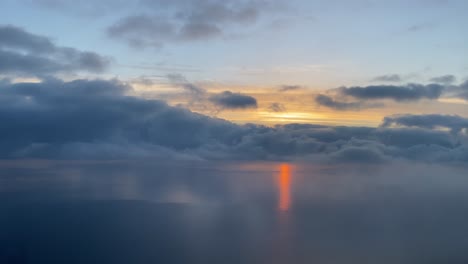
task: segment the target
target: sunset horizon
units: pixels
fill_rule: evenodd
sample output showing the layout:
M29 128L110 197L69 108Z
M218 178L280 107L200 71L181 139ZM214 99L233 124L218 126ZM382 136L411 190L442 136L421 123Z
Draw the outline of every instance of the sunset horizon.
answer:
M466 213L468 208L468 15L468 0L122 0L0 0L0 264L74 264L229 263L405 264L468 263L468 227Z

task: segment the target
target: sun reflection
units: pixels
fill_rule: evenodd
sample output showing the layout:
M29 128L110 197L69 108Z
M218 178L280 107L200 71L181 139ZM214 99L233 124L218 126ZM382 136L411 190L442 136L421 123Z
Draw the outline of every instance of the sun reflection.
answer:
M290 192L291 178L291 166L285 163L280 165L280 173L278 178L279 196L279 202L278 206L280 211L285 211L289 210L291 202Z

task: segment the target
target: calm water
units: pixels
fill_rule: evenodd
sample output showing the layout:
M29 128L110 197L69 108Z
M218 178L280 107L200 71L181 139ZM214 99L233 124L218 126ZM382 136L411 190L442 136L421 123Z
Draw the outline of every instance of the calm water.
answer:
M0 161L0 263L231 263L360 263L468 263L468 169L462 167L398 164L365 166L359 165L325 165L278 163L182 162L104 162Z

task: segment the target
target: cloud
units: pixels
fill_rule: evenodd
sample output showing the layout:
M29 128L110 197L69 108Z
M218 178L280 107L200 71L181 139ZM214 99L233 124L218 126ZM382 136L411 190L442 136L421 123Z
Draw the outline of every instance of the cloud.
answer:
M279 92L285 92L298 90L302 89L302 86L296 85L284 85L279 88Z
M20 28L9 25L0 25L0 74L13 74L25 76L37 76L54 74L59 73L70 73L83 71L92 72L102 72L109 66L109 59L92 52L86 51L80 51L73 48L57 46L48 38L30 33Z
M40 53L50 53L54 52L56 48L54 44L47 38L42 36L35 35L25 31L23 29L9 25L0 26L0 48L12 48L23 49L31 52Z
M207 39L216 37L222 35L222 31L218 26L206 23L191 23L183 26L180 31L180 36L178 37L182 40L186 40L188 41L202 39Z
M33 6L63 13L80 16L91 17L93 18L100 17L114 13L123 9L130 9L136 6L139 0L111 0L89 1L63 0L15 0L29 6L33 5Z
M383 100L392 100L398 102L406 102L422 100L422 99L435 100L443 96L455 97L460 98L464 98L464 85L457 86L455 85L449 86L436 83L426 84L428 85L410 83L405 85L375 85L367 86L343 87L326 91L333 95L318 94L315 98L315 102L319 105L342 111L381 107L385 105L374 101ZM378 77L382 81L385 79L398 79L387 75ZM449 78L445 76L440 80Z
M177 39L175 25L160 18L155 18L145 15L136 15L124 18L108 28L107 32L110 37L118 39L124 39L130 45L136 47L147 47L145 46L161 47L164 41Z
M254 97L238 93L234 93L229 91L224 91L224 92L217 94L214 95L209 98L210 101L216 105L223 108L224 109L235 109L256 108L257 106L257 101Z
M275 103L271 103L268 107L268 111L269 110L273 112L284 112L286 111L286 107L282 104L277 102L273 102Z
M440 97L457 98L468 100L468 81L458 85L451 85L457 79L452 75L445 75L443 76L435 77L431 79L432 83L425 85L412 83L404 85L379 85L348 87L344 87L328 90L335 96L321 95L316 96L316 103L338 110L360 109L361 108L379 107L383 104L370 103L370 101L381 100L392 100L398 102L411 102L425 99L430 100L438 100ZM343 99L348 100L350 97L359 101L356 102L342 101Z
M280 160L303 159L325 162L357 162L364 163L387 162L402 159L429 162L468 162L468 142L466 133L440 130L435 128L444 125L450 128L462 127L446 121L416 122L386 119L383 124L400 122L406 126L398 129L386 124L378 128L364 127L335 127L319 125L299 124L280 125L272 127L251 124L241 125L195 113L183 108L170 106L159 100L150 100L132 96L132 87L116 80L77 80L69 82L51 79L36 83L10 83L4 80L0 85L0 158L96 159L141 158L175 159L219 159ZM254 106L254 98L229 92L220 93L220 98L230 98L226 101L221 100L222 107L241 107ZM433 116L419 118L433 120ZM465 120L455 118L455 123Z
M468 80L458 85L447 85L446 88L446 95L447 97L463 99L468 101Z
M443 84L447 85L456 82L456 77L453 75L444 75L440 76L434 77L430 79L431 82Z
M206 94L206 90L205 89L194 84L189 82L183 75L179 74L168 74L167 77L172 84L177 86L181 88L190 94L195 96L198 97L202 96Z
M407 115L402 115L387 117L385 117L383 123L380 125L383 127L389 127L393 125L405 126L410 127L417 127L430 129L443 128L447 128L456 133L460 132L463 128L468 128L468 118L464 118L457 115L442 115L438 114L422 115L415 115L405 114Z
M402 80L402 78L397 74L392 74L390 75L384 75L378 76L372 79L373 82L401 82Z
M387 85L380 85L361 87L351 87L347 88L345 87L340 89L340 93L344 95L353 97L359 99L365 100L384 99L388 99L396 101L414 101L424 99L438 99L441 95L444 89L444 86L437 84L430 84L426 85L416 84L409 84L401 86Z
M457 94L456 96L463 99L468 100L468 80L466 81L457 87L456 86Z
M181 0L177 1L157 0L150 1L141 1L147 12L127 16L120 19L112 25L108 27L107 32L111 38L123 40L132 46L141 47L160 47L169 42L187 42L217 38L222 37L250 26L254 26L262 13L273 9L273 2L253 0L241 1L217 1L205 0L195 1Z
M360 102L343 102L337 101L331 97L324 95L320 94L315 97L315 101L318 105L323 106L337 110L356 110L361 109L362 105Z
M433 23L425 22L427 23L422 23L413 25L407 28L408 31L413 32L418 32L432 29L436 27L437 26Z
M40 83L21 83L5 85L0 92L0 108L1 132L3 155L16 156L26 156L36 153L46 156L80 156L76 153L106 153L110 156L118 156L127 151L146 153L169 147L173 150L197 147L204 143L205 137L218 133L217 131L227 132L232 124L192 113L185 109L172 107L161 101L141 99L124 95L131 91L131 87L117 81L97 81L79 80L71 82L53 80Z

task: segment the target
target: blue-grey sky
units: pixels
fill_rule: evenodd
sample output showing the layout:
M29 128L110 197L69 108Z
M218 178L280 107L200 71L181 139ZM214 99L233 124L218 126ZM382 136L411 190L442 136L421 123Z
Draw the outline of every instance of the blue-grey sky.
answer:
M468 63L466 59L468 38L466 31L468 3L464 1L437 0L389 1L356 0L350 1L207 1L185 1L143 0L121 1L7 0L2 2L0 12L0 23L15 25L34 33L50 37L58 44L96 52L113 58L111 69L106 75L124 78L133 78L143 75L164 75L176 71L195 81L205 80L246 85L270 85L297 84L319 89L333 88L343 85L361 85L378 76L394 74L400 75L402 79L413 82L425 82L435 76L450 74L462 79L467 77ZM184 34L182 27L190 23L198 23L198 31ZM131 18L140 18L139 22L129 23Z

